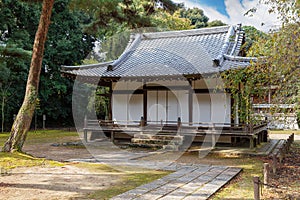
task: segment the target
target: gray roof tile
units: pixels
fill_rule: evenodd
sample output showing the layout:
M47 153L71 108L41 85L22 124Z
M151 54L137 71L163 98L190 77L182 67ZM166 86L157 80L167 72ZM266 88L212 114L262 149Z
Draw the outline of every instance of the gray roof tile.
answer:
M232 68L245 67L249 66L252 58L246 58L238 57L239 52L242 42L244 36L242 31L235 27L224 26L224 27L207 28L181 31L175 31L137 34L134 40L130 42L125 51L117 61L84 66L63 67L62 72L66 74L90 77L146 77L169 76L173 76L201 74L209 74L227 70ZM220 65L219 67L214 66L214 60L218 60Z

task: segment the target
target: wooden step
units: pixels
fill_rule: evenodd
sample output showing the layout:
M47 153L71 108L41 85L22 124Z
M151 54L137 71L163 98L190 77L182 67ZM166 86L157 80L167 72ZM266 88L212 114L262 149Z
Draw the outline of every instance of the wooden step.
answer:
M178 130L178 126L176 125L165 125L162 127L162 131L166 130L177 131Z
M150 144L165 145L172 144L176 145L180 145L182 144L182 140L168 140L152 139L144 139L136 138L132 138L131 141L133 143L146 144Z
M130 145L128 146L133 147L138 148L136 147L143 148L158 149L162 149L163 147L163 145L151 144L147 144L133 143L128 144Z
M164 135L158 134L145 134L137 133L139 134L134 134L134 138L143 139L151 139L166 140L183 140L183 136L175 135L171 134L173 135L163 134Z

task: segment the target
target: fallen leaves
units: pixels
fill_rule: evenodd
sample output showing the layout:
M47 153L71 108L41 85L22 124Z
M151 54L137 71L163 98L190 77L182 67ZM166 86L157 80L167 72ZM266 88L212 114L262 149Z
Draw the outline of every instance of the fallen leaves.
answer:
M262 199L279 199L296 200L300 200L300 146L297 144L293 144L289 152L286 156L283 162L277 170L276 174L270 173L270 178L269 185L274 186L263 190ZM272 163L272 158L265 157L263 160L265 162Z

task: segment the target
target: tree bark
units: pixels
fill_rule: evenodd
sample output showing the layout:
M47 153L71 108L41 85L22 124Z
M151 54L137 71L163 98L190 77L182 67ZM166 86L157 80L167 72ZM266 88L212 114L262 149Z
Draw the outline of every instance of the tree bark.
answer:
M4 124L5 118L4 109L5 105L4 107L5 103L5 98L4 93L3 91L2 98L1 113L2 118L1 125L1 131L3 134L4 130Z
M51 21L50 21L54 0L43 0L43 4L38 28L36 34L34 43L32 56L28 78L26 87L26 91L23 103L13 124L11 129L10 136L4 145L2 151L6 152L21 151L24 143L26 139L28 130L29 130L34 112L36 104L36 100L38 96L38 90L40 78L40 74L41 70L45 44L49 26Z

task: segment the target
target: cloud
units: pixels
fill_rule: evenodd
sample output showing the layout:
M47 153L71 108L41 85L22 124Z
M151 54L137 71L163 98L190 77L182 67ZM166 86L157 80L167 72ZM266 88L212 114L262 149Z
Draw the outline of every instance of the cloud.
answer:
M258 29L266 32L277 27L280 23L278 19L276 14L269 14L268 10L269 10L268 6L263 4L259 3L259 0L242 0L244 1L236 0L224 0L225 5L228 16L225 15L217 11L217 8L204 5L201 5L200 2L195 2L191 0L173 0L174 2L179 3L185 3L185 6L190 8L197 7L204 10L205 15L209 17L210 21L215 20L220 20L228 24L232 25L241 23L244 25L250 25L255 27ZM248 15L245 16L245 13L253 7L257 8L256 12L252 16Z

